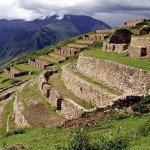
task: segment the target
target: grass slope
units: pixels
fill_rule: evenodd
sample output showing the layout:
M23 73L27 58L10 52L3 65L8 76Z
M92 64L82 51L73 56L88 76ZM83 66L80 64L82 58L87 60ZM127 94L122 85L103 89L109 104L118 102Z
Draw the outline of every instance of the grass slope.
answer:
M106 120L99 122L100 123L95 126L91 127L82 127L87 130L90 137L90 143L94 143L99 140L100 136L103 135L109 135L110 128L113 132L113 135L117 135L115 134L127 136L130 138L130 145L127 150L148 150L150 146L149 139L150 141L150 136L146 137L138 136L137 135L135 139L135 136L138 131L140 126L144 124L149 118L150 117L149 115L145 115L143 116L136 117L132 116L130 117L122 120L118 120L114 119ZM55 147L57 144L62 145L66 145L68 140L69 138L70 140L70 134L71 128L57 128L56 126L50 127L37 127L26 129L24 134L14 134L7 137L4 136L0 141L0 147L3 147L3 145L9 145L14 144L21 143L27 146L27 147L31 147L34 150L55 150Z

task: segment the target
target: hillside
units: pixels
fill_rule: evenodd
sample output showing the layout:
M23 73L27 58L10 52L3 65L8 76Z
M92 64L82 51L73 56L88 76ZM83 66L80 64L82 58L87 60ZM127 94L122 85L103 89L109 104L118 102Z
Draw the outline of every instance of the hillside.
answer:
M32 21L16 20L0 20L0 51L0 55L1 59L0 62L0 66L4 65L6 63L12 59L25 53L32 52L36 50L38 50L46 46L51 45L52 45L63 40L68 39L74 36L78 35L98 29L103 29L110 28L110 26L109 26L103 22L92 18L87 16L83 16L65 15L63 19L58 20L58 15L53 15L55 16L45 17L43 20L42 18L36 19Z
M150 72L150 53L149 49L150 39L149 33L150 29L146 26L143 28L143 24L137 27L123 27L115 29L103 30L98 30L71 38L51 46L48 46L38 51L24 55L18 58L0 72L0 147L4 150L8 150L12 148L20 149L69 150L119 150L147 150L150 146L149 142L150 138ZM58 29L53 25L49 25L56 30Z

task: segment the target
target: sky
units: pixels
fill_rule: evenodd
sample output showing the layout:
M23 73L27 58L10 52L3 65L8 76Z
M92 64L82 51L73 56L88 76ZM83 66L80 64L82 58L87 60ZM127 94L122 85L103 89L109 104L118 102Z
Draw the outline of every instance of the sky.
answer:
M87 15L99 20L101 20L113 27L122 25L125 22L129 20L143 18L149 19L150 17L150 0L0 0L0 19L23 19L28 21L43 16L48 16L56 14L59 14L61 19L65 13L66 14L83 15Z

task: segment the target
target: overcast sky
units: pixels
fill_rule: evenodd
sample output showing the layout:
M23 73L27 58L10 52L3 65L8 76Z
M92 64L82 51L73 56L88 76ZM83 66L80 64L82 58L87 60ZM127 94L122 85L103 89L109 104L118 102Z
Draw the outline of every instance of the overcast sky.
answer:
M126 21L131 19L142 18L150 18L150 0L0 0L0 19L21 19L30 20L44 16L58 14L62 17L65 13L66 14L87 15L103 21L107 23L112 26L117 26L122 24Z

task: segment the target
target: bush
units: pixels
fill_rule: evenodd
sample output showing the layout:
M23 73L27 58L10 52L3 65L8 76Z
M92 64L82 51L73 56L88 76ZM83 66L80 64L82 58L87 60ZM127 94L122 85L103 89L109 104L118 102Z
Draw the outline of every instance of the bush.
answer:
M63 147L59 145L56 145L56 150L124 150L128 147L129 143L129 139L125 137L120 136L116 137L103 137L105 136L100 137L100 138L97 143L91 144L90 145L89 138L86 133L85 131L81 130L77 130L71 137L68 143L68 145L67 147Z
M140 126L139 130L138 135L142 136L146 136L150 135L150 120L148 120L144 125Z
M141 97L140 101L132 106L133 111L141 113L148 113L149 111L148 104L150 104L150 96L147 96L142 98Z
M148 107L144 104L140 102L138 103L137 103L132 106L132 110L136 112L143 113L148 113L149 111Z
M116 114L115 116L114 114L114 119L119 120L125 119L131 116L128 114Z
M26 133L24 129L16 129L18 130L11 131L6 133L5 136L6 137L17 134L22 134Z
M90 150L89 139L86 133L84 132L86 131L81 130L77 130L70 139L68 144L68 148L66 149L71 150Z
M129 139L125 137L120 136L118 137L113 137L111 138L102 136L99 141L100 142L96 143L91 147L94 147L90 149L93 150L123 150L127 148L129 144Z

